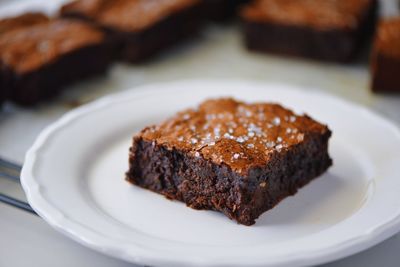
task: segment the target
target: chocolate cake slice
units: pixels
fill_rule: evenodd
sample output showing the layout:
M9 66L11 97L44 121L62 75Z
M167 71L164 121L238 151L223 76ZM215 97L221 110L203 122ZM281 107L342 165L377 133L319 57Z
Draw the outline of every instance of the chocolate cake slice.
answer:
M379 24L374 42L374 46L371 58L372 88L373 92L383 92L400 93L400 17L393 17L382 20Z
M377 0L331 0L327 1L315 0L254 0L242 9L240 13L243 23L244 36L247 48L254 51L273 53L317 60L340 62L347 62L355 58L361 46L374 30L377 12Z
M325 172L332 163L328 153L328 141L332 133L326 126L317 122L306 115L299 116L277 104L268 104L264 103L248 104L229 99L206 100L196 109L189 109L181 112L157 126L147 127L134 137L129 156L129 169L126 174L126 179L136 185L164 195L168 198L185 202L188 206L197 209L216 210L244 225L252 225L261 214L277 205L283 198L295 194L298 189Z
M107 41L103 32L86 23L80 21L68 19L54 19L29 26L11 30L0 35L0 85L6 98L19 104L26 105L32 105L55 95L63 88L81 79L104 73L112 62L112 55L110 51L110 45Z
M123 60L131 62L140 62L151 58L162 51L187 38L196 34L200 27L203 15L203 4L202 0L78 0L67 4L62 7L60 12L62 16L79 18L90 22L106 30L109 34L110 38L119 44L118 52L117 56Z

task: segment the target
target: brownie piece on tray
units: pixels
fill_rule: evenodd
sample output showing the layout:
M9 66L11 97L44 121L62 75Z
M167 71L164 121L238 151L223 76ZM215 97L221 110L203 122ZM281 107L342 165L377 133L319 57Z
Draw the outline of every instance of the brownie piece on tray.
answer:
M109 51L109 45L105 40L105 36L103 32L81 21L62 19L55 19L28 27L24 27L7 32L0 35L0 84L4 91L7 98L19 104L26 105L31 105L55 95L62 88L74 82L93 75L104 73L111 62L112 58Z
M364 40L373 32L376 20L377 6L377 0L331 0L327 1L315 0L300 1L296 0L256 0L243 8L240 13L242 18L246 45L248 49L257 51L280 54L313 59L338 62L347 62L354 59Z
M372 90L376 92L396 92L400 93L400 17L392 17L380 21L375 38L371 61L372 85Z
M131 62L139 62L148 59L162 51L186 38L194 35L200 27L203 15L203 4L202 0L77 0L62 7L60 12L62 16L71 17L76 17L90 21L106 30L111 35L109 36L119 44L119 57L123 60Z
M332 163L328 153L328 143L331 133L327 126L320 124L306 115L299 116L277 104L258 103L254 104L246 104L229 98L204 101L197 109L189 109L181 112L157 126L147 127L134 137L129 156L129 169L126 175L128 181L139 186L164 195L168 198L182 201L194 209L206 209L219 211L243 225L252 225L261 214L277 205L283 198L295 194L297 190L327 170Z

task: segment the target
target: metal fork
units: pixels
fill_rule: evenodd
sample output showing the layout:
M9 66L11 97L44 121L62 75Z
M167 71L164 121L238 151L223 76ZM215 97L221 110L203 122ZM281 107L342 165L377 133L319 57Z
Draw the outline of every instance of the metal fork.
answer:
M20 174L22 167L22 166L0 158L0 178L7 179L11 180L17 183L20 183ZM20 209L31 213L37 215L35 211L33 210L29 204L25 202L4 194L0 192L0 202L2 202L9 205Z

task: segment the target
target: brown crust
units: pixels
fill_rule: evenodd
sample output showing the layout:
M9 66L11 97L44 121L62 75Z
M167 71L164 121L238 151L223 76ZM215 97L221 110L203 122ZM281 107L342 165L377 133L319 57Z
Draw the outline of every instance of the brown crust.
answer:
M276 104L247 104L229 99L219 99L204 102L197 110L187 110L157 126L147 128L134 137L129 159L130 167L127 173L127 180L134 184L164 195L169 198L179 200L196 209L210 209L219 211L242 224L251 225L265 211L272 208L284 198L295 193L301 187L325 171L332 163L327 151L329 138L331 133L327 127L305 116L298 116ZM219 127L218 133L226 133L219 140L215 140L215 127ZM237 124L234 130L223 126L232 122ZM205 131L201 130L207 123L210 127ZM244 140L244 133L251 138ZM278 141L277 135L284 136ZM193 137L199 141L193 143ZM293 136L291 132L297 129ZM260 123L265 126L256 126ZM287 129L291 129L289 135Z
M157 126L146 128L138 135L146 141L153 141L170 149L177 149L188 153L193 156L198 155L219 164L224 163L236 172L245 173L251 168L264 165L269 159L272 153L277 150L286 150L308 138L308 136L315 133L324 134L329 131L327 127L313 120L307 116L299 116L277 104L266 104L262 103L248 104L229 98L204 101L197 109L189 109L179 113L170 119Z
M64 5L61 9L61 14L64 16L76 16L85 17L93 21L103 27L124 32L137 32L151 27L169 16L191 7L196 6L200 0L115 0L111 1L103 0L78 0Z
M359 27L359 23L361 19L367 11L373 0L332 0L328 1L312 0L299 1L297 0L256 0L242 9L241 16L247 20L255 22L266 22L284 25L293 25L306 26L322 30L337 29L337 28L354 29Z
M393 17L380 20L377 28L377 32L375 36L374 45L374 50L386 56L400 59L400 17Z
M75 50L85 47L103 43L105 39L104 33L86 24L79 21L61 19L57 19L35 25L34 26L21 28L4 34L0 36L0 61L6 66L16 72L21 73L27 73L52 62L61 56L72 52Z
M36 24L46 22L50 19L47 16L41 13L26 13L15 17L5 18L0 20L0 35L17 29L26 27L30 27Z

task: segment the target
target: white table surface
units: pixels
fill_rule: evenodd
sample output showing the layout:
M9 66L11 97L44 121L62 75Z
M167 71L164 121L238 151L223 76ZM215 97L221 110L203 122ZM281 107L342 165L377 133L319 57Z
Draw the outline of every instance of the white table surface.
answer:
M195 78L220 79L232 78L265 81L282 82L315 88L342 97L370 108L400 125L400 95L378 95L370 93L367 56L352 65L340 65L321 63L248 53L243 48L237 26L213 26L203 33L200 38L148 64L137 66L118 64L113 67L108 76L84 82L72 87L54 102L31 109L25 109L7 104L0 113L0 157L22 163L26 151L30 146L41 129L58 118L75 104L89 101L110 93L126 90L141 84L153 82ZM125 262L102 255L78 244L55 231L40 218L0 203L0 267L37 266L106 266L111 267L136 266ZM378 266L387 267L400 266L400 233L386 241L370 249L355 255L323 266L328 267L363 266L368 267ZM0 180L0 191L24 199L24 195L19 186L10 181ZM397 13L391 0L383 0L385 14ZM0 0L0 13L4 13L4 8L11 0Z

